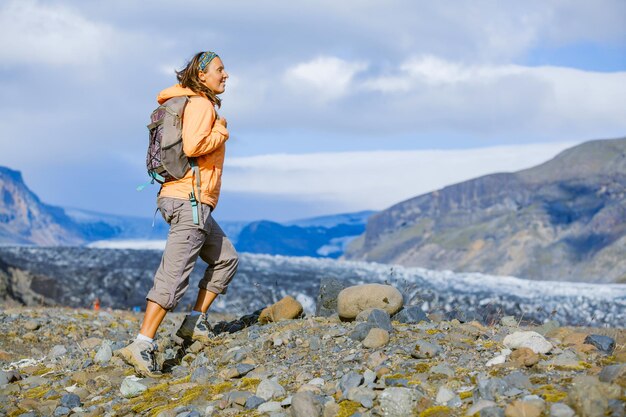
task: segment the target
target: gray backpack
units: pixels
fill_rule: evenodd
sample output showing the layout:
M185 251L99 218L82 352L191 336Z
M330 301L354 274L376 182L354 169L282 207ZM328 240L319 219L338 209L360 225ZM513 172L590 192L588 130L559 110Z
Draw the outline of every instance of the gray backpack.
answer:
M194 223L199 225L201 219L199 199L201 186L199 170L194 158L187 157L183 152L182 127L184 110L189 100L187 96L170 98L154 110L151 115L151 123L147 126L149 131L149 142L146 160L147 171L153 182L163 183L183 178L189 170L193 169L196 180L197 194L192 189L188 196L192 206Z
M189 98L185 96L171 98L154 110L151 115L151 123L147 126L149 131L149 143L146 160L147 171L151 178L161 184L169 181L183 178L191 166L189 158L183 153L182 130L182 123L183 113Z

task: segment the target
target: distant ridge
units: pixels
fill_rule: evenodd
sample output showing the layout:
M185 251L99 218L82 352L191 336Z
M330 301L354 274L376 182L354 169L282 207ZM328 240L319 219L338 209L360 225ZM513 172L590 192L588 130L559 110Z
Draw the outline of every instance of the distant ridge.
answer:
M600 282L626 282L626 138L590 141L566 150L544 164L520 172L492 174L460 183L404 201L372 216L368 222L365 233L351 244L344 255L346 259L374 261L435 269L517 276L531 279Z
M44 204L24 183L20 172L0 166L0 245L69 246L89 245L100 248L162 248L168 232L168 226L157 212L155 226L150 218L113 215L75 208L62 208ZM367 218L375 212L364 211L355 213L345 213L298 220L283 224L267 221L250 222L232 221L219 221L220 226L236 245L238 250L244 252L319 257L339 257L350 240L363 233Z
M61 208L44 204L39 199L25 184L20 172L4 167L0 167L0 244L48 245L79 244L84 241L80 230L65 213Z

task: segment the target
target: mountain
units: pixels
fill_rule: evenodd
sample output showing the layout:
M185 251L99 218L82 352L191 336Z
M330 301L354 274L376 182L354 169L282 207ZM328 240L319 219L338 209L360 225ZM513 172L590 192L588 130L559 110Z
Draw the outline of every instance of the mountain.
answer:
M536 167L518 172L493 174L460 183L401 202L371 217L366 225L366 232L351 244L344 255L346 259L373 261L442 270L482 272L497 275L511 275L530 279L599 282L626 282L626 138L590 141L564 151L551 160Z
M39 199L25 184L20 172L4 167L0 167L0 245L9 244L44 245L64 245L79 244L84 241L83 233L80 229L65 213L61 208L44 204Z
M12 245L67 246L88 244L98 247L115 247L152 248L164 243L168 232L168 227L157 212L154 221L150 218L106 214L81 209L56 207L44 204L24 183L20 172L0 166L0 245ZM245 252L322 257L339 257L350 240L363 233L366 220L374 211L355 212L297 220L284 224L265 221L256 222L220 221L220 225L239 250Z
M158 220L152 228L152 219L136 217L111 215L76 209L66 209L43 203L25 184L20 172L4 167L0 167L0 245L37 245L41 246L78 245L100 240L119 239L165 239L167 232L167 225Z
M243 228L238 237L237 244L237 250L243 252L271 254L275 255L323 257L337 258L343 253L347 243L365 231L365 222L348 224L340 223L329 227L319 226L304 226L288 225L267 221L257 221L249 224Z

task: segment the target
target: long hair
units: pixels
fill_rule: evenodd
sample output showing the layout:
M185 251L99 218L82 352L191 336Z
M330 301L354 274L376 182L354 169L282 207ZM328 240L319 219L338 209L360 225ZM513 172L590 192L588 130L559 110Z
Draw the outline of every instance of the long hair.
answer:
M198 73L200 70L200 64L199 66L200 56L205 52L199 52L193 56L193 58L188 62L184 68L176 72L177 79L182 87L188 88L195 92L195 93L204 95L215 105L219 108L221 105L221 99L210 89L203 84L201 82L198 77Z

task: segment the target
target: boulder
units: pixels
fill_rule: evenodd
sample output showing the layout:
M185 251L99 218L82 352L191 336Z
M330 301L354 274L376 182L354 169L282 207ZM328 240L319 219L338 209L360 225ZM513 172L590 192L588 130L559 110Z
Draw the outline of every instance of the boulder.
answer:
M262 310L258 319L259 323L263 324L271 322L276 322L282 320L295 319L302 315L303 311L303 307L297 300L290 296L285 296L284 298L272 305Z
M372 328L369 332L366 338L362 342L363 346L367 348L374 349L384 346L389 342L389 334L386 330L379 328Z
M384 310L391 316L401 309L403 305L403 297L399 290L392 286L380 284L364 284L345 288L337 295L337 311L340 317L345 320L354 320L360 312L370 308L376 308Z
M549 352L553 347L551 343L546 340L543 336L536 332L532 331L518 331L509 335L504 338L503 343L507 348L511 349L528 348L538 354L544 354Z
M337 312L337 297L341 290L345 289L345 285L339 280L335 278L321 278L320 286L316 306L316 315L319 316L328 317Z

